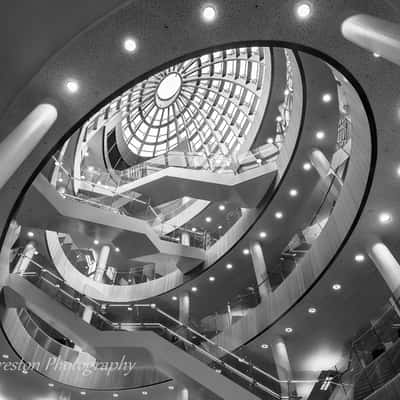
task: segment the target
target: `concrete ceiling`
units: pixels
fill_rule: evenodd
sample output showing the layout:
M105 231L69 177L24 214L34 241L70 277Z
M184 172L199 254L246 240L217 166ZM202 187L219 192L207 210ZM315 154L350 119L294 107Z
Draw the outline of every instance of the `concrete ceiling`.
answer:
M152 69L180 56L215 45L248 40L271 40L292 42L316 49L334 58L351 72L362 86L371 104L378 132L378 160L372 189L359 223L338 257L315 287L266 333L256 340L268 342L272 335L283 332L284 326L292 326L295 331L288 339L289 351L295 367L308 368L306 359L332 352L335 356L325 358L325 363L335 363L336 354L361 324L373 316L389 296L384 283L370 263L354 264L353 257L356 252L365 251L365 243L372 234L380 237L390 245L396 255L400 256L397 235L399 229L400 207L398 199L400 181L395 169L400 163L400 143L398 136L400 121L400 98L397 86L399 68L381 58L377 59L367 52L344 40L339 28L345 18L356 13L365 13L400 23L400 6L391 1L373 0L324 0L314 1L314 12L310 20L298 22L293 14L294 1L219 0L213 2L218 9L218 19L212 24L205 24L199 16L201 3L193 0L177 1L148 0L128 2L126 8L94 24L100 18L123 2L86 0L85 5L71 6L70 2L41 0L40 2L16 1L1 4L0 25L2 52L0 87L2 94L0 105L0 140L35 106L45 99L53 101L59 108L59 118L56 125L1 192L0 225L4 228L10 212L22 189L42 160L66 132L100 102L120 87ZM55 395L47 390L47 379L36 374L29 378L30 397L56 399ZM12 384L12 378L1 375L0 380L3 395L12 400L26 398L21 387ZM137 38L139 46L137 54L127 55L121 51L121 39L129 33ZM82 86L79 94L72 96L65 92L63 85L67 77L76 77ZM381 209L393 214L393 224L381 227L376 220ZM254 341L251 353L260 363L267 362L269 356L255 350L260 342ZM312 304L319 308L311 323L305 309ZM339 282L344 286L340 293L333 294L330 289L332 282ZM12 353L3 339L0 343L0 353ZM96 399L110 399L110 393L96 393ZM166 398L159 393L151 393L150 399ZM71 399L81 398L78 391L73 391Z

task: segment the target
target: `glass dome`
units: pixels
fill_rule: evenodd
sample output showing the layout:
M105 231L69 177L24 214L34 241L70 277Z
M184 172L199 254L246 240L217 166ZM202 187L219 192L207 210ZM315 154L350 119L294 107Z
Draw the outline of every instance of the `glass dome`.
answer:
M186 151L199 152L206 154L231 154L237 152L251 130L258 110L266 102L261 101L262 96L267 97L270 77L267 59L269 48L249 47L223 50L188 59L163 70L138 83L108 104L87 122L86 127L106 114L108 119L116 113L120 113L124 139L132 153L141 157L149 158L163 154L176 148L181 145Z

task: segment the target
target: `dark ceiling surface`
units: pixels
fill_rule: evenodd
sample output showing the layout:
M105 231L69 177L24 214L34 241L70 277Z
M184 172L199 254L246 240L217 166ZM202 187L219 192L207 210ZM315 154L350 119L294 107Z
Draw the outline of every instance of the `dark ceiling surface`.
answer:
M316 49L329 55L348 68L365 90L373 111L378 133L378 161L372 189L362 216L352 236L338 257L316 287L268 332L254 342L253 353L261 363L264 356L258 350L260 341L267 341L274 335L282 333L285 326L294 326L295 332L287 338L290 355L295 368L309 368L307 361L316 365L315 359L323 360L319 365L325 367L333 361L344 343L343 328L351 323L355 327L372 318L387 299L388 293L382 280L369 261L359 266L354 264L353 257L356 252L365 251L366 242L373 235L382 239L392 248L395 255L400 257L397 235L399 231L400 206L398 200L400 182L395 169L400 163L400 143L398 136L400 121L400 97L397 84L400 68L382 59L376 59L370 53L351 44L341 37L340 26L344 19L356 13L365 13L400 23L400 3L394 1L370 0L314 0L314 12L310 20L300 22L293 17L295 1L219 0L213 2L218 9L218 18L213 24L204 24L200 17L201 2L192 0L147 0L128 2L127 8L114 14L77 36L85 28L123 2L110 0L62 1L39 0L34 2L9 0L0 4L0 42L2 46L0 69L0 141L35 105L47 98L58 106L59 118L52 130L1 191L0 224L3 230L11 210L23 187L46 154L72 126L101 101L123 85L151 69L180 56L215 45L248 40L272 40L296 43ZM58 399L57 391L47 391L47 378L34 375L28 382L32 399ZM12 400L27 398L21 388L5 376L0 374L1 394ZM129 33L138 39L138 51L133 56L121 52L121 39ZM63 84L70 75L81 82L81 90L78 95L70 96L64 92ZM383 210L391 212L394 218L390 226L380 226L377 222L377 214ZM333 281L341 281L343 291L334 298L329 288ZM319 311L311 323L305 312L309 305L316 305ZM12 353L3 339L0 344L0 352ZM96 399L110 399L110 393L96 393ZM156 400L165 398L162 391L148 397ZM74 391L70 399L81 398L78 391Z

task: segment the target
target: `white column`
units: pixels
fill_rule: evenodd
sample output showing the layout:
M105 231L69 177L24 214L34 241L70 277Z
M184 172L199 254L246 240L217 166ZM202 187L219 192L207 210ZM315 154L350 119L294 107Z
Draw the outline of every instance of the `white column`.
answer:
M266 263L261 244L257 241L250 244L250 253L252 258L252 262L255 274L259 292L262 301L270 294L271 290L270 282L269 282Z
M102 282L103 280L104 275L107 268L108 259L110 251L110 247L108 246L102 246L98 259L96 269L94 280L98 282Z
M311 152L310 156L310 160L312 164L316 169L321 177L325 178L331 173L331 169L330 164L326 157L325 156L320 150L316 149L315 149Z
M190 246L190 233L186 231L182 231L181 236L181 244L185 246Z
M281 381L289 381L292 379L292 375L290 363L287 349L285 341L282 337L277 337L273 342L271 347L274 361L277 369L278 377ZM289 387L286 382L281 382L281 396L289 396ZM290 388L294 390L293 383ZM293 390L290 390L291 394Z
M400 66L400 25L395 23L371 16L363 14L359 14L348 18L342 23L342 35L348 40L372 53L376 53L390 61Z
M23 253L20 257L15 268L15 272L21 274L25 273L33 257L36 250L34 244L30 241L25 247Z
M186 292L179 296L179 319L183 324L188 325L189 321L190 309L190 294Z
M89 305L85 305L85 307L82 315L82 319L89 324L90 324L92 319L93 313L94 312L93 307Z
M0 143L0 158L2 166L0 172L0 189L5 184L23 162L30 154L57 119L57 110L53 105L47 104L40 104Z
M181 400L189 400L189 393L188 389L184 388L179 392L179 396L178 399Z
M378 270L393 294L395 298L398 298L400 294L400 265L386 245L380 242L379 242L372 245L369 251L369 255Z

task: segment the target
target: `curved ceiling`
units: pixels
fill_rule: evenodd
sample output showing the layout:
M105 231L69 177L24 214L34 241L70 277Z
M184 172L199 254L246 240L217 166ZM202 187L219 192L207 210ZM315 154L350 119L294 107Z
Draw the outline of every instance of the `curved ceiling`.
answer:
M352 334L362 319L370 319L389 295L371 263L367 261L361 266L353 264L354 253L365 252L365 241L373 232L395 248L398 229L399 203L396 195L399 183L396 171L399 161L400 146L397 135L399 124L398 111L400 104L395 83L398 73L396 67L382 59L375 59L371 54L345 41L340 34L340 26L345 18L357 12L369 13L389 20L400 18L399 6L391 2L357 0L337 1L322 0L314 3L314 13L309 21L296 21L292 2L270 1L266 4L256 1L217 1L220 18L213 24L204 24L199 17L199 5L196 1L179 2L151 1L132 4L116 23L101 25L90 35L82 35L81 41L53 59L40 70L40 61L31 67L29 75L13 75L13 68L21 65L21 57L8 69L7 82L2 84L8 91L8 100L16 99L1 120L2 138L39 102L46 98L51 99L58 104L61 116L53 130L15 175L10 183L2 189L1 223L4 228L10 212L20 194L20 191L43 158L72 126L111 93L137 76L184 53L222 43L261 38L287 42L295 42L321 51L335 58L349 69L361 84L370 100L379 133L378 164L372 190L362 217L340 256L314 290L274 328L274 334L281 334L286 326L295 326L294 334L288 335L289 351L295 364L304 357L306 351L311 353L317 345L338 346ZM57 5L47 11L52 26L40 24L36 31L46 35L37 48L44 52L42 60L50 58L52 52L43 45L49 37L56 42L55 48L60 48L67 38L59 33L55 22L64 17ZM26 56L27 39L31 35L21 30L15 35L20 41L8 40L5 44L3 54L6 60L11 60L13 51ZM120 54L120 39L133 30L140 41L140 52L133 58ZM30 396L48 396L47 379L28 376ZM71 75L78 76L82 84L79 96L71 96L64 91L63 82ZM382 226L377 224L377 215L384 209L394 216L392 224ZM18 20L29 21L34 12L21 6L13 25L18 27ZM76 33L81 29L70 23L84 11L80 8L72 11L66 24ZM312 322L304 316L308 305L317 305L318 311ZM331 283L341 281L343 289L341 293L331 294ZM19 398L14 389L6 384L3 389L9 398ZM1 13L2 27L7 26L8 13ZM87 11L91 18L98 4L97 0ZM109 394L95 393L92 398L109 398ZM120 394L121 399L128 398L132 393ZM79 398L79 391L74 391L71 398ZM322 332L318 329L322 324L327 328ZM7 344L3 342L1 348L7 351ZM269 341L268 335L259 340ZM354 284L359 289L353 292Z

